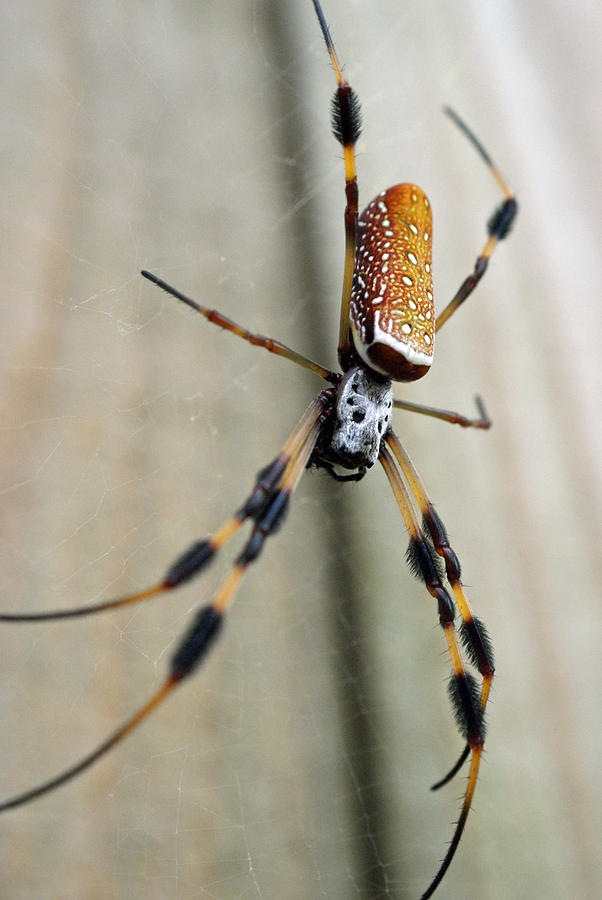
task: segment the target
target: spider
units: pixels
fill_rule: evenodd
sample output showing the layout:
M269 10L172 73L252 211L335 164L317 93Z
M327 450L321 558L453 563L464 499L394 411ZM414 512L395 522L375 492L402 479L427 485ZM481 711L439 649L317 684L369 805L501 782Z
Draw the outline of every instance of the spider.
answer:
M149 700L89 754L50 780L0 803L0 811L18 807L61 786L83 772L127 736L197 668L216 639L246 569L258 558L266 540L281 527L292 495L306 467L321 468L339 482L358 480L378 461L384 469L409 534L408 565L435 600L451 661L450 698L465 746L456 764L432 789L446 785L471 755L468 779L460 814L448 850L423 897L431 897L448 869L461 839L474 794L485 737L484 716L494 672L492 649L483 623L473 615L463 589L459 562L419 476L391 424L392 408L414 411L465 427L488 428L491 424L478 397L478 418L470 419L456 413L393 399L392 381L411 382L424 376L432 364L435 334L471 294L483 276L497 244L508 235L518 208L515 198L481 143L457 114L448 107L445 112L470 141L492 173L505 197L488 222L488 237L473 269L447 306L435 318L431 274L432 214L426 194L414 184L399 184L379 193L358 216L358 190L354 148L361 129L359 101L343 74L319 0L312 1L337 82L332 105L332 130L343 149L345 176L345 250L338 347L339 373L328 369L275 340L251 333L216 310L208 309L148 271L141 271L144 277L213 323L255 346L281 356L321 377L328 384L312 401L276 457L260 470L250 493L236 513L208 537L193 544L170 565L161 580L144 590L89 606L27 614L1 614L1 621L22 622L81 617L133 604L173 590L199 574L246 521L251 522L251 533L210 604L201 607L175 649L165 681ZM480 682L466 670L462 653L481 676ZM462 620L457 631L454 622L457 608Z

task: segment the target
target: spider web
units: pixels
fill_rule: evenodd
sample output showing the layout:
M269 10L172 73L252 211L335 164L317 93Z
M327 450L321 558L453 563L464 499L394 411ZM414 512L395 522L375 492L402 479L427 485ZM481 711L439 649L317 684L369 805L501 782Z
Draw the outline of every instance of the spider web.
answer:
M320 385L314 377L214 329L142 281L137 272L145 266L209 305L334 367L342 253L342 164L327 124L332 77L309 2L283 11L277 3L126 5L62 3L16 5L4 14L4 142L9 162L3 234L3 333L11 337L3 359L2 607L25 611L90 603L152 584L183 547L218 526L241 503L259 467L274 455ZM131 738L79 781L11 816L2 865L3 893L13 896L284 897L413 897L426 886L445 847L461 786L434 797L427 790L460 751L444 692L448 667L431 600L404 568L406 536L382 475L377 471L359 485L341 487L314 473L303 480L285 527L247 576L220 640L202 671ZM465 102L479 113L479 131L500 141L513 118L504 98L513 91L489 78L491 60L514 44L500 5L460 4L451 17L444 4L349 4L328 0L325 11L342 59L364 106L365 134L359 145L362 198L404 178L427 186L436 211L437 286L449 296L480 247L483 217L496 199L486 175L439 115L442 101ZM152 604L84 621L3 630L2 795L10 795L58 771L90 750L157 687L192 609L209 601L233 554L229 547L204 579ZM524 572L511 572L491 547L504 546L515 509L502 507L508 470L485 437L406 416L398 426L452 529L476 604L504 640L504 610L492 611L491 597L525 597L531 587ZM464 325L463 339L441 340L437 370L405 396L468 412L475 384L498 412L507 393L503 353L511 328L494 301L518 314L517 285L501 263L489 298ZM496 779L487 765L477 792L477 819L441 896L516 897L534 874L502 792L516 772L516 760L496 758ZM562 832L554 831L543 813L535 825L551 850L542 896L559 896L578 870ZM501 432L529 418L528 400L502 415ZM487 836L494 834L516 865L515 883ZM567 341L592 342L586 311ZM559 761L543 756L537 769L546 782L557 777ZM525 327L526 345L536 332L537 307ZM513 162L510 140L494 156ZM571 496L558 496L558 508L571 509Z

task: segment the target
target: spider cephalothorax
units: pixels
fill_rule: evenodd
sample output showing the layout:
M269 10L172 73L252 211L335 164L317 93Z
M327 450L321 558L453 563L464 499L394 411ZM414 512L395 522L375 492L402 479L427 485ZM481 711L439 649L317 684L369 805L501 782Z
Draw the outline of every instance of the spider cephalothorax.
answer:
M471 804L484 742L484 714L494 673L492 652L483 625L473 614L461 583L459 562L418 474L390 423L393 407L415 411L467 427L488 428L490 423L479 401L479 419L393 399L392 381L412 382L426 373L432 362L435 334L479 284L497 243L507 235L517 211L517 202L479 141L452 110L446 110L488 166L506 197L488 223L488 237L473 269L444 310L435 318L431 269L432 219L429 201L417 185L399 184L380 193L359 216L354 146L360 132L359 103L342 72L319 1L312 0L338 84L333 103L333 132L343 148L345 168L345 255L338 349L342 372L334 372L273 339L253 334L217 311L205 307L145 270L142 275L218 326L253 344L312 371L329 384L311 403L277 456L260 471L249 495L237 512L208 537L192 544L153 586L136 593L87 607L28 614L1 614L2 621L34 621L82 616L139 602L173 589L199 574L246 521L251 524L250 534L212 601L199 609L177 646L164 682L149 700L95 750L59 775L0 804L0 811L21 805L64 784L90 766L138 726L197 667L220 632L220 626L248 566L258 558L268 537L280 529L290 498L307 466L324 468L338 480L358 480L378 461L383 467L409 534L407 560L435 601L451 662L450 698L466 745L457 763L435 788L449 782L470 753L471 763L462 808L448 851L423 897L430 897L444 876L460 840ZM481 677L480 684L465 668L462 651ZM453 621L458 610L463 621L457 632ZM340 475L335 468L355 470L352 474Z
M330 424L325 427L311 463L325 468L333 474L332 466L337 465L350 470L359 469L359 477L378 460L381 442L388 429L393 405L392 382L360 365L351 367L342 378L332 397L332 405L329 412ZM350 476L341 476L347 480Z
M381 442L388 429L392 411L393 395L392 384L389 379L380 377L363 367L357 366L349 369L342 380L337 393L335 409L336 413L331 444L331 448L341 465L347 468L355 468L364 469L372 467L378 458Z

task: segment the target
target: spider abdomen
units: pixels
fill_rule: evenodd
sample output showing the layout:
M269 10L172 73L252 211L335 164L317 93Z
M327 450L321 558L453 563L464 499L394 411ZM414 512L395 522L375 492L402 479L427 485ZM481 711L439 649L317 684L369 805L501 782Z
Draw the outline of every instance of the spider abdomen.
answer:
M431 268L432 258L432 215L429 200L420 188L411 184L398 184L381 193L363 210L358 223L358 236L350 306L350 322L356 351L367 366L386 377L400 381L413 381L425 375L432 362L435 323Z

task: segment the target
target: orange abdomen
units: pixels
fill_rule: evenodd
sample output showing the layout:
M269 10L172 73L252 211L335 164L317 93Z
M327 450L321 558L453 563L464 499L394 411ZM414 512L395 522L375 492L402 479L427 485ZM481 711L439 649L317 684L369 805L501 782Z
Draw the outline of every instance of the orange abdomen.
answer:
M383 192L370 203L360 216L350 307L350 323L356 351L367 366L393 380L412 381L422 377L431 365L433 353L435 324L431 269L432 215L428 198L418 186L401 183Z

